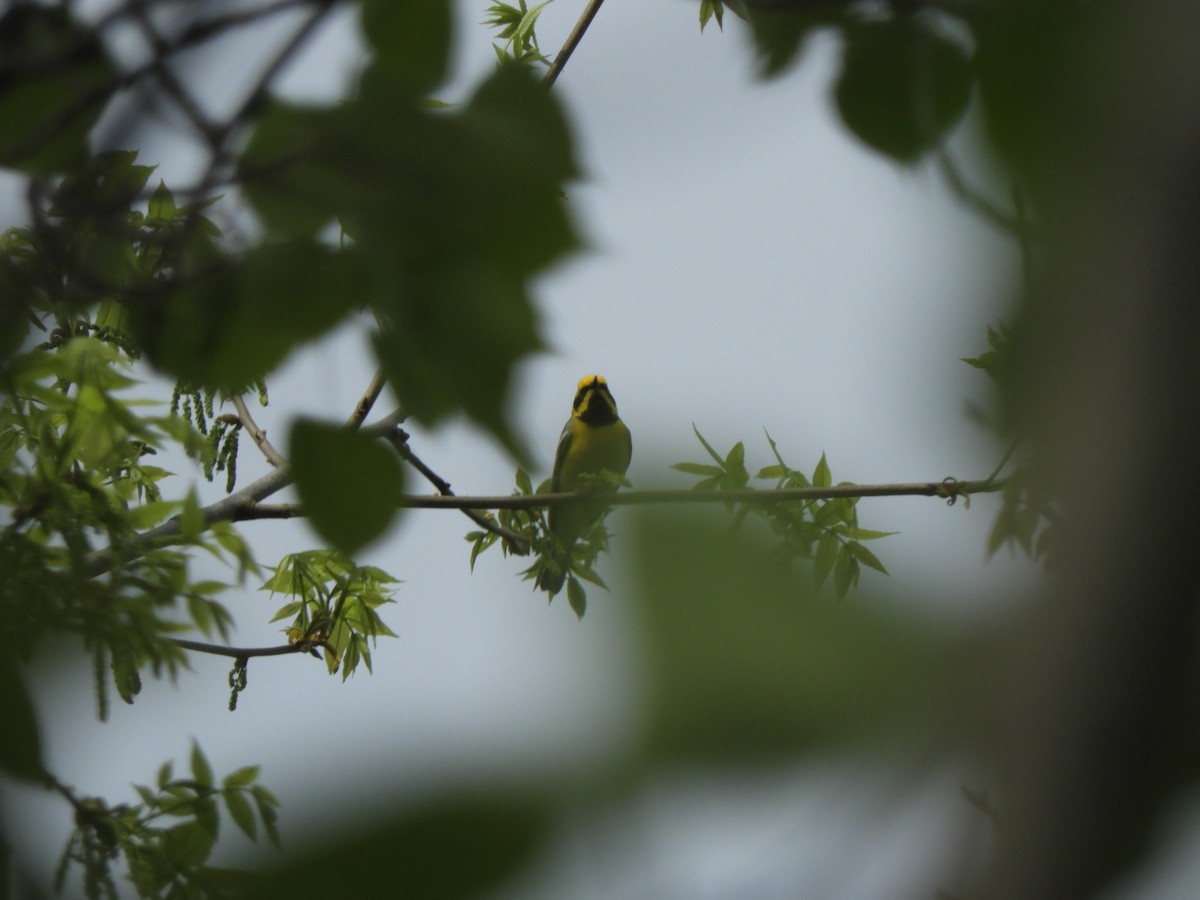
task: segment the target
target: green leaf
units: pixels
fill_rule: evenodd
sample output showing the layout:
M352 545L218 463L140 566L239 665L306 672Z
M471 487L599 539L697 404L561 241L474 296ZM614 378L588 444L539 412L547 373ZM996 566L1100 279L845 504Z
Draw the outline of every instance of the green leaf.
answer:
M852 586L858 582L858 563L849 545L842 545L838 553L834 568L834 579L835 593L839 599L844 598Z
M717 463L720 472L724 470L724 460L707 441L699 431L696 425L693 422L693 430L697 438L711 458Z
M388 289L375 295L390 324L376 339L376 351L406 409L424 423L435 423L460 408L519 456L524 454L505 418L507 391L515 365L542 347L527 280L579 243L562 198L564 181L576 173L567 125L553 97L522 67L502 66L455 115L423 115L409 122L386 173L394 193L386 193L352 225L361 246L376 267L378 284ZM394 118L391 95L373 96L364 83L363 109L379 106L377 118Z
M203 532L205 527L204 515L195 492L194 488L189 490L183 501L179 515L180 519L181 537L188 542L194 542L198 540Z
M856 541L852 541L847 545L857 561L884 574L888 574L886 569L872 551Z
M252 784L257 780L260 770L260 766L256 765L241 767L223 778L222 786L226 791L238 788L246 787Z
M672 464L671 468L684 473L689 474L708 477L721 475L723 471L720 467L704 464L685 462Z
M222 795L230 816L241 831L253 840L257 840L257 821L250 802L240 790L225 790Z
M342 147L341 140L349 131L347 111L309 108L272 100L266 102L239 163L244 192L270 234L287 239L312 239L344 210L353 207L365 188L358 179L379 168L377 164L364 166L350 147Z
M256 785L250 789L266 833L271 844L276 847L280 847L280 838L276 824L278 815L276 810L278 802L272 793L262 785Z
M815 569L814 574L815 582L819 587L826 581L836 562L841 544L836 534L827 531L822 535L818 545L815 560Z
M191 772L195 781L206 788L211 788L213 784L213 774L211 768L198 743L193 741L190 759Z
M824 452L821 457L812 477L812 485L815 487L829 487L832 483L832 479L830 470Z
M403 4L391 0L364 0L361 12L362 29L374 53L373 66L384 72L397 88L417 98L434 90L446 77L452 43L452 7L443 0L407 0Z
M188 280L155 303L139 306L132 322L133 331L155 365L190 383L237 391L270 373L297 345L325 333L362 302L365 291L360 260L351 252L340 252L316 243L295 242L259 246L237 260L226 260L203 275Z
M765 78L777 77L791 67L799 58L809 36L823 26L837 22L842 16L842 4L780 4L754 3L747 6L744 17L740 5L730 2L729 9L750 21L757 50L759 74Z
M5 70L0 78L0 167L18 169L44 175L81 166L88 156L87 135L120 83L95 30L73 20L66 7L28 3L12 5L0 19L0 56Z
M403 491L403 471L397 457L378 440L355 430L301 419L293 427L290 440L291 460L301 503L314 529L333 546L350 555L381 536L395 517Z
M114 685L122 699L128 704L132 704L136 696L141 692L142 684L136 658L132 651L125 647L115 647L112 652L111 667Z
M863 143L903 163L915 163L963 116L973 85L968 55L959 43L916 18L905 16L886 21L862 21L844 30L843 62L834 93L842 121Z
M578 619L582 620L586 611L587 603L586 592L581 583L575 578L569 578L567 581L567 596L570 607Z
M967 674L978 671L978 650L951 629L940 630L905 606L892 603L833 604L819 599L811 582L791 567L762 565L769 540L749 529L731 536L725 516L690 510L640 510L631 519L628 543L635 556L630 604L639 616L639 638L646 659L647 751L657 766L794 760L798 754L835 754L848 742L859 749L889 747L924 728L941 729L949 709L968 717L950 698L962 697Z
M188 867L198 866L205 862L211 853L215 840L214 834L198 822L193 821L180 824L164 831L160 837L161 848L168 859L176 865Z
M715 16L718 28L723 30L723 15L724 9L722 0L701 0L699 12L699 20L702 33L709 20Z

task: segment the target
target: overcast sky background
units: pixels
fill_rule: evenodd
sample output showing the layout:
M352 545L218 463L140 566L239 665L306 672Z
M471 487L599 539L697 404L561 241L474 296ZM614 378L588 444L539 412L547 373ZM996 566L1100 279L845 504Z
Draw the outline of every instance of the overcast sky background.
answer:
M964 414L967 402L987 402L986 378L958 360L984 350L985 327L1002 317L1015 266L1013 246L952 199L932 167L904 169L861 148L835 121L828 92L840 48L828 35L814 40L797 68L769 84L755 80L749 39L737 19L699 34L695 4L678 0L609 0L555 88L574 126L585 177L570 198L591 247L540 281L536 292L551 352L524 366L513 393L513 417L546 473L579 377L605 374L635 441L630 479L639 488L685 485L668 464L703 457L692 423L721 451L744 439L751 471L771 462L764 426L792 465L810 472L825 451L836 479L863 483L987 477L1003 451ZM34 679L51 769L82 792L121 801L168 757L183 763L194 735L221 774L254 761L283 802L281 825L287 846L302 845L307 822L323 831L464 782L531 780L602 768L633 742L639 726L637 635L624 591L621 510L612 516L613 552L599 564L613 592L591 591L587 619L578 623L562 597L549 606L517 576L524 563L490 552L468 572L467 520L446 512L411 512L364 556L405 581L385 619L400 637L377 645L373 677L362 670L346 685L308 656L253 661L237 713L228 713L227 660L199 657L177 687L151 680L132 708L116 702L109 725L96 723L90 668L67 659L42 662ZM512 896L631 897L929 897L963 842L987 841L960 795L961 774L857 758L802 760L791 771L737 775L714 782L710 773L666 772L622 810L570 824L551 862ZM865 500L859 506L863 526L902 532L875 547L893 574L862 578L939 616L986 616L1033 582L1028 566L1003 554L988 563L984 547L998 504L979 496L967 507L924 498ZM281 443L295 413L344 420L374 371L359 328L352 326L294 357L270 382L272 405L255 413L272 438ZM463 495L509 493L515 465L495 443L461 422L428 434L414 428L413 448ZM363 53L353 17L342 13L286 74L281 93L330 102L350 90ZM48 873L68 831L70 811L60 799L11 788L8 823L19 854L42 859ZM188 60L188 83L206 84L215 110L251 77L272 34L262 29L225 41L223 53ZM443 99L457 100L494 63L481 0L458 3L458 66ZM279 604L250 585L227 596L242 647L281 642L280 623L266 624ZM169 183L187 183L200 161L182 138L163 128L142 134L141 155ZM302 523L260 522L241 527L263 565L320 542ZM581 9L580 0L555 0L538 27L544 51L553 54ZM268 470L246 440L238 467L242 485ZM969 133L954 143L971 173ZM220 487L202 484L203 498L217 499Z

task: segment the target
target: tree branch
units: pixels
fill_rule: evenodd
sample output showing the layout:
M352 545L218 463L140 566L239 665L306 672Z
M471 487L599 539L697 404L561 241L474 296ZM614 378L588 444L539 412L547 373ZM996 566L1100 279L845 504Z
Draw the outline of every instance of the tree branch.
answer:
M310 652L321 642L308 642L302 641L285 645L257 648L238 648L177 638L169 638L171 642L183 649L242 660L248 659L252 657L266 657Z
M359 428L370 412L386 384L386 378L383 373L382 369L377 369L370 383L346 423L346 427L353 429Z
M603 0L590 0L544 77L543 84L548 88L552 87L584 35L602 4Z
M972 494L995 493L1004 489L1006 481L990 479L962 482L949 478L941 482L853 485L772 490L749 489L732 491L656 490L631 491L603 497L605 505L627 506L684 503L743 503L761 505L850 497L923 496L940 497L953 506L960 497L969 499ZM398 501L398 508L462 510L483 527L514 543L526 543L523 536L500 527L478 514L478 510L546 508L594 501L596 495L585 493L548 493L528 495L462 496L446 493L439 495L406 495ZM264 504L248 503L236 508L229 520L238 521L300 517L306 514L299 503Z
M385 436L401 456L431 482L443 497L455 497L449 483L438 475L419 458L414 453L408 443L409 435L400 428L396 428ZM524 536L502 527L489 517L481 513L475 508L464 508L460 510L481 528L502 538L517 555L526 555L530 548L529 540Z
M242 426L250 435L264 456L271 465L278 467L286 464L286 459L268 440L266 432L258 426L247 406L241 393L234 393L230 398L237 410L239 419Z
M631 491L603 496L604 504L612 506L627 506L660 504L741 503L768 505L777 503L827 499L897 496L927 496L943 498L952 506L959 497L968 497L973 494L999 492L1005 485L1004 481L988 480L960 481L951 477L939 482L925 482L864 485L844 484L833 486L767 490L750 489L713 491L677 490L653 490ZM519 509L546 508L596 499L595 494L571 493L518 494L499 496L408 496L401 498L399 505L405 508L446 509Z

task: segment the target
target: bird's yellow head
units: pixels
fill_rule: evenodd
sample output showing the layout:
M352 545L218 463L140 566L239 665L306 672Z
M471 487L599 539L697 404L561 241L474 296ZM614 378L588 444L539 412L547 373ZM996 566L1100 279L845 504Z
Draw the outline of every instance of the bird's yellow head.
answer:
M579 381L573 404L573 415L592 425L601 425L616 421L618 417L616 404L605 380L601 375L587 375Z

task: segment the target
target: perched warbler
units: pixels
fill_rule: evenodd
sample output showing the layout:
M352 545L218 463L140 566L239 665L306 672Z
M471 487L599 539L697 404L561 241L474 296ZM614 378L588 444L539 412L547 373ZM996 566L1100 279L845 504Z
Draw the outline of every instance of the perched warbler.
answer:
M623 476L631 460L632 447L630 431L618 416L617 407L604 377L590 374L579 381L571 416L562 430L556 453L551 483L552 492L573 492L579 486L580 476L597 475L603 471ZM554 595L561 589L567 576L573 546L602 513L603 507L595 504L550 507L547 524L557 543L555 556L546 562L538 580L538 587Z

